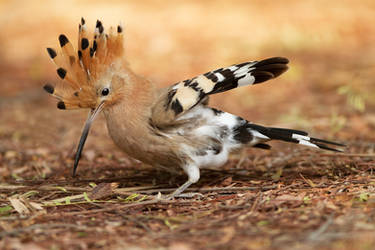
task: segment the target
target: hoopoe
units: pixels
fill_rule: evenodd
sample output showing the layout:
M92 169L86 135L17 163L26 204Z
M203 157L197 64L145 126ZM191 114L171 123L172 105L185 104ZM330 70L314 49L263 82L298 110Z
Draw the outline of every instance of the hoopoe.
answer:
M83 17L79 26L78 52L65 35L59 35L60 50L47 47L47 52L57 67L57 74L63 80L56 85L46 84L43 89L59 100L56 106L60 109L90 109L88 118L84 126L75 157L73 175L74 177L91 124L100 112L104 113L109 134L116 145L130 156L147 164L168 168L182 168L188 176L188 180L173 192L170 197L178 196L188 187L199 180L201 168L219 168L227 162L229 154L246 147L254 147L264 149L272 148L266 142L274 139L332 151L341 151L342 144L325 140L309 137L307 133L299 130L261 126L234 115L208 106L209 95L226 91L238 87L261 83L281 75L288 69L288 58L276 57L258 61L247 62L215 70L175 84L169 87L158 89L148 80L135 74L129 67L124 57L123 36L123 26L111 27L107 33L101 22L97 21L93 39L90 39Z

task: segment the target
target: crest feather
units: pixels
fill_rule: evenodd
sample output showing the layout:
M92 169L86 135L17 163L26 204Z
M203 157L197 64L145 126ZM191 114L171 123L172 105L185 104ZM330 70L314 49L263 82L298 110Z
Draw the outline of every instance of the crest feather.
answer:
M50 84L46 84L44 88L48 93L59 99L58 108L63 109L92 108L96 107L97 98L94 83L108 68L114 61L122 57L124 53L122 27L118 26L116 31L111 27L107 34L102 22L98 20L95 27L94 33L90 35L87 29L85 20L82 18L79 26L77 51L67 37L63 33L59 37L60 51L53 48L47 48L48 54L56 66L58 76L63 80L54 86ZM92 39L88 38L93 35Z

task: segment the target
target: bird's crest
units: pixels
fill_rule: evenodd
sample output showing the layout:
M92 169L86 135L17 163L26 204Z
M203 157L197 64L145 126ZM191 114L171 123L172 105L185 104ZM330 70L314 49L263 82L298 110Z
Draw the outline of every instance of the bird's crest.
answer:
M94 34L89 34L83 17L79 25L78 44L77 51L65 35L61 34L59 37L60 49L47 48L47 52L57 67L57 74L63 80L54 86L50 84L45 84L44 89L59 100L57 107L61 109L94 108L98 105L97 90L97 82L113 63L123 58L124 49L123 44L123 29L120 24L116 29L112 27L106 32L100 20L97 21ZM91 40L89 37L93 37Z

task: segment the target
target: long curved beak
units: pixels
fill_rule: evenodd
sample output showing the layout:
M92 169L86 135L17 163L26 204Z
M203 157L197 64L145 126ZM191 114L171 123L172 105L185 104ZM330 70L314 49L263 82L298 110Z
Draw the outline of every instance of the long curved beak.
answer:
M97 108L90 111L88 118L85 123L82 133L77 150L75 157L74 165L73 170L73 177L75 176L79 161L80 160L82 151L88 135L91 125L95 118L96 118L97 114L99 114L102 109L104 105L104 102L102 102L96 107Z

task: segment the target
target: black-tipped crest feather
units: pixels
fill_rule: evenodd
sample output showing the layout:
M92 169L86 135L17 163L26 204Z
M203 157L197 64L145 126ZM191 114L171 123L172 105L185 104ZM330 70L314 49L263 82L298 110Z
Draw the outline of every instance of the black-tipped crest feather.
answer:
M62 101L61 101L57 103L57 107L58 109L62 109L62 110L66 109L65 103Z
M63 47L68 43L69 43L69 41L67 37L63 34L62 33L59 37L60 46Z
M47 51L51 59L54 59L57 55L57 54L55 50L51 48L47 48Z
M54 93L54 87L53 86L49 84L45 84L43 87L43 88L47 93L52 94Z
M102 22L98 21L96 24L96 28L95 32L97 36L96 40L91 38L90 34L87 29L85 19L81 18L79 26L78 39L78 48L74 48L73 44L69 40L63 33L58 37L59 45L58 51L51 48L47 48L48 55L53 61L57 67L56 71L58 75L63 81L53 87L49 84L44 87L45 91L51 94L62 102L58 103L58 108L67 109L90 108L95 108L97 104L97 96L95 87L97 82L114 62L121 64L125 62L123 54L123 36L118 33L111 32L110 35L106 34ZM116 59L121 58L121 60Z
M62 79L64 79L66 75L67 71L63 68L58 68L57 71L58 76Z
M81 48L84 50L88 48L89 46L89 42L87 38L82 38L81 43Z

